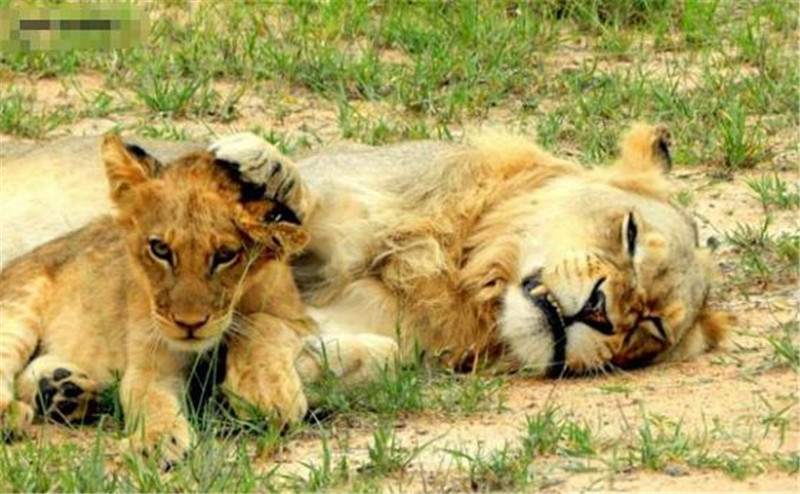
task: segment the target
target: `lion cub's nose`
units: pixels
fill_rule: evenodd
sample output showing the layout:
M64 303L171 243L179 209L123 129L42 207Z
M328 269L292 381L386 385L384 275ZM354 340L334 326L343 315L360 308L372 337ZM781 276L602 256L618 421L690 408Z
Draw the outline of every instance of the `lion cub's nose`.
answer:
M199 316L201 315L193 316L195 315L178 316L173 313L172 318L174 323L179 327L187 332L191 337L193 332L197 330L207 323L209 316L207 315Z

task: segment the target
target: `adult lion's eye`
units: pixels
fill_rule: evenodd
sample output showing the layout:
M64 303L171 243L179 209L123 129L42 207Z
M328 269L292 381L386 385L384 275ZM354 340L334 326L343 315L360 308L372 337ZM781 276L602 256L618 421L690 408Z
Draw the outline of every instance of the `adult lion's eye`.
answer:
M171 265L173 260L172 252L168 244L162 240L154 237L149 238L149 247L151 255L158 260L163 261Z
M227 266L232 264L238 259L240 251L227 247L222 247L215 252L212 259L212 272L217 270L221 267Z
M633 213L629 213L627 218L625 232L625 238L626 248L629 256L633 257L636 252L636 245L638 234L638 227L636 223L635 218Z

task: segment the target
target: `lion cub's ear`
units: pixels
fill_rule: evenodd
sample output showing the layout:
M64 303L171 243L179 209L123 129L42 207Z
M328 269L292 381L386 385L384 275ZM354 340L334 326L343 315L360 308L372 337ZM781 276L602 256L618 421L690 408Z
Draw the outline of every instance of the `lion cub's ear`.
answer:
M621 155L615 166L622 171L634 174L645 172L666 173L671 167L672 162L670 152L671 136L667 127L663 124L653 125L638 123L632 126L623 136L620 142Z
M132 144L125 145L117 135L108 134L104 137L101 147L101 155L103 160L110 189L111 200L118 206L124 206L132 197L131 193L136 186L143 183L157 175L161 168L161 164L140 147Z
M280 203L269 200L262 200L258 201L249 201L242 204L242 212L236 220L237 226L256 242L262 244L281 257L299 252L306 246L309 240L309 235L306 229L302 226L294 213Z

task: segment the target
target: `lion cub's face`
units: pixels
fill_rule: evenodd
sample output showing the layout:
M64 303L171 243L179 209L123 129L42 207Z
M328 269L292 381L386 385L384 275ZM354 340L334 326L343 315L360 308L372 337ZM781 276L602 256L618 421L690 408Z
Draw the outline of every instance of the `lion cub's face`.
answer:
M164 167L136 146L125 147L118 138L111 136L104 141L103 153L113 200L117 206L119 223L126 232L128 248L134 271L148 297L155 328L169 345L179 350L200 351L216 343L231 323L237 302L245 290L257 280L267 264L302 247L306 239L296 225L266 224L262 218L275 204L265 199L244 201L240 196L239 184L234 182L221 164L206 153L191 154Z

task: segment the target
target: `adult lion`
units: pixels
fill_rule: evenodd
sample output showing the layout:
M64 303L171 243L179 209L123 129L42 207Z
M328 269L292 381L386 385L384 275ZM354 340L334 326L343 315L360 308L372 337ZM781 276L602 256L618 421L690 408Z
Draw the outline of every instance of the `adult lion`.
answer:
M328 345L309 339L300 374L312 380L324 355L341 376L364 378L365 362L384 361L395 348L385 342L399 334L403 356L418 344L430 355L440 355L450 365L471 367L483 360L555 376L568 372L580 373L613 366L632 367L658 361L689 358L716 345L725 333L728 316L709 307L710 265L698 242L692 219L668 200L668 135L663 127L636 125L622 138L620 158L614 165L591 170L553 156L519 138L491 134L468 144L417 142L390 147L321 152L296 163L306 187L304 205L296 212L311 231L311 244L293 265L297 281ZM103 180L99 167L72 165L68 180L21 171L23 166L54 167L52 160L78 162L82 157L74 152L64 155L40 150L17 159L18 165L4 164L20 177L2 184L3 243L23 244L40 241L57 233L61 223L79 222L63 207L59 217L25 205L40 197L16 184L41 182L41 190L58 190L57 202L81 204L76 217L93 208L89 192ZM226 160L235 161L253 182L270 180L258 172L268 164L261 156L273 156L268 144L250 134L226 138L211 147ZM51 224L26 237L26 231L8 231L7 226L23 222ZM4 258L15 252L4 246ZM283 158L282 166L295 166Z

